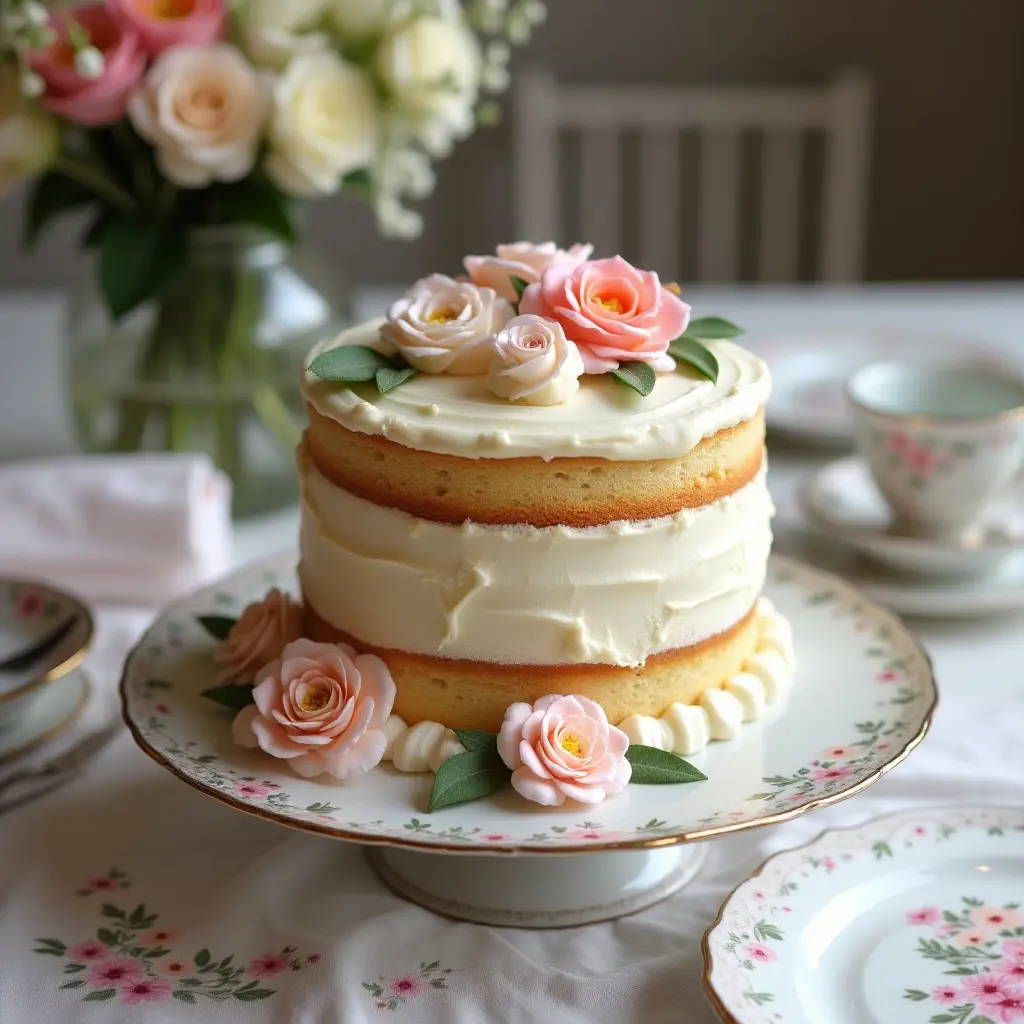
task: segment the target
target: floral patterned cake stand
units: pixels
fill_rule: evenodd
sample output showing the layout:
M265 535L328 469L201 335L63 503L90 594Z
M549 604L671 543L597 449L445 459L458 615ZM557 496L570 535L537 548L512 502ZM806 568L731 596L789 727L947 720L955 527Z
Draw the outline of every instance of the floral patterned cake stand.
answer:
M198 615L233 615L272 586L295 590L294 562L285 558L251 567L166 609L128 658L121 687L125 720L143 751L189 785L240 810L309 832L373 845L374 865L387 882L412 899L445 914L495 924L537 927L573 925L632 913L669 895L693 876L703 857L706 839L791 818L856 794L904 759L926 734L938 696L927 656L892 614L868 601L845 582L794 561L772 557L767 593L791 623L796 638L797 678L787 706L774 705L765 720L745 726L736 740L714 744L691 759L708 777L708 782L679 786L632 786L598 806L549 808L528 803L509 789L486 799L426 813L432 775L403 775L389 764L347 784L325 776L305 780L268 755L235 746L231 734L231 713L199 695L214 682L213 642L197 622Z
M998 1024L1024 1020L1024 808L938 808L883 817L856 828L828 831L806 846L774 856L732 894L704 938L705 986L722 1020L736 1024L870 1024Z

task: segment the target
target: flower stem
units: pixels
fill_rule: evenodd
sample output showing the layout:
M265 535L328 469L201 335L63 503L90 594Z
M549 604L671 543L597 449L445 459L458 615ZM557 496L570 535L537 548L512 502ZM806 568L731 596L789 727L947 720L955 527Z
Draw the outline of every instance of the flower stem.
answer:
M137 209L137 203L126 191L104 176L102 172L88 165L76 162L66 157L60 157L53 166L54 171L78 182L113 207L124 213L134 213Z

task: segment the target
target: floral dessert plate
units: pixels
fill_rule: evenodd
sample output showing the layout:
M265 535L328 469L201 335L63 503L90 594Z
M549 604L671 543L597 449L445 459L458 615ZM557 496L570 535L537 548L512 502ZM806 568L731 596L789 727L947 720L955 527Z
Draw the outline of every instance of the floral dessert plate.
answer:
M828 831L808 845L773 856L732 894L704 938L705 986L721 1018L735 1024L821 1024L997 1024L1024 1020L1024 808L939 808L884 817L853 829Z
M938 539L904 536L891 532L891 514L864 461L855 455L831 462L811 475L800 496L804 512L818 530L898 570L927 574L963 574L982 573L996 569L1004 562L1008 553L1024 550L1024 486L1017 485L1007 491L978 524L956 539ZM926 464L928 473L942 472L941 460Z
M692 785L631 786L596 808L568 802L560 808L528 804L510 789L474 802L427 813L433 775L404 775L388 764L345 783L324 775L307 780L264 752L240 748L232 738L233 713L200 696L215 681L214 642L198 623L198 617L235 615L272 586L295 590L294 560L287 557L245 569L165 610L129 657L122 681L123 715L143 751L189 785L241 810L303 830L362 842L446 852L573 852L670 846L786 819L855 794L904 758L925 735L938 697L927 656L894 616L867 600L843 581L781 557L771 561L767 594L790 622L795 636L797 677L787 704L779 700L764 719L743 727L735 740L713 743L690 759L709 779ZM828 700L815 693L827 680Z

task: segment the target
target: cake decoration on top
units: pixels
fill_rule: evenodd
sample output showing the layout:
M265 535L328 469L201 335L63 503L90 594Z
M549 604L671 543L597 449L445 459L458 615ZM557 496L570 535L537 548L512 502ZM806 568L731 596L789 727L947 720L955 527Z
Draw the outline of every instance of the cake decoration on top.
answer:
M579 376L610 374L645 398L654 390L658 373L672 373L683 365L716 383L720 364L705 341L735 339L743 330L718 317L691 320L691 308L681 297L678 286L662 284L656 272L637 269L620 256L591 261L592 245L577 244L563 251L552 242L537 244L519 242L498 246L494 256L468 256L464 260L468 281L434 273L416 282L390 309L380 332L381 348L347 345L321 352L311 363L309 372L325 380L349 383L374 381L382 395L420 373L485 377L488 390L502 398L531 405L555 405L568 401L579 389Z

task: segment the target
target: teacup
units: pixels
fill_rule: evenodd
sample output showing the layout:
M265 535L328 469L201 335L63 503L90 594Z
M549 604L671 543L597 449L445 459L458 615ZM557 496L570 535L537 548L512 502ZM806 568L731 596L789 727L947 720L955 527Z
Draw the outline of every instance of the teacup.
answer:
M875 481L894 512L893 532L916 536L940 537L960 534L975 521L1024 464L1024 382L995 371L913 363L879 362L863 367L847 382L847 395L853 411L857 448L868 464Z

